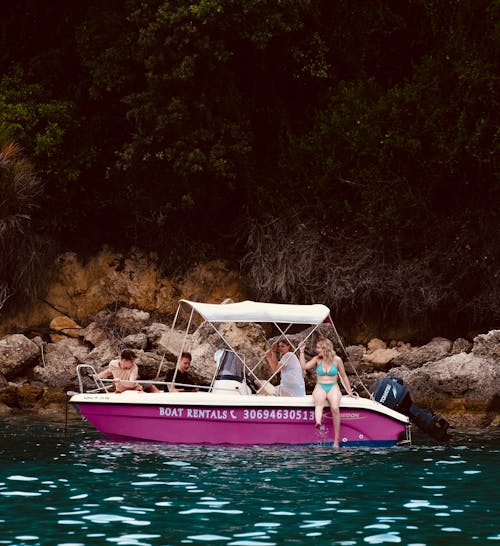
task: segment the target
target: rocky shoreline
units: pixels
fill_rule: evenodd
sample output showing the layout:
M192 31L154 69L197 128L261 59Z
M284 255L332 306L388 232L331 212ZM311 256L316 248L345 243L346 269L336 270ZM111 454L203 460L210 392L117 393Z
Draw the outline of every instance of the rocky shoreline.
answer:
M77 390L76 366L89 362L98 372L125 347L132 348L137 351L140 377L145 380L160 378L174 366L183 342L183 331L173 330L168 322L155 322L147 311L123 307L115 311L102 310L83 326L67 316L55 316L44 335L7 334L0 341L0 415L6 416L22 412L34 412L41 415L63 416L69 390ZM453 341L443 338L434 338L422 346L414 347L405 342L373 339L366 345L352 345L345 347L336 339L338 352L344 359L350 380L361 396L367 396L378 380L387 375L403 379L415 404L444 417L455 428L500 426L499 408L500 392L500 330L493 330L469 340L461 338ZM209 328L202 325L187 340L187 347L193 354L192 372L197 381L204 383L209 381L214 369L213 352L220 342ZM265 336L259 325L227 325L225 333L237 347L256 359L265 349ZM307 391L311 393L316 377L308 373L306 377ZM306 330L292 336L298 342L308 334ZM311 352L316 339L313 335L306 349Z

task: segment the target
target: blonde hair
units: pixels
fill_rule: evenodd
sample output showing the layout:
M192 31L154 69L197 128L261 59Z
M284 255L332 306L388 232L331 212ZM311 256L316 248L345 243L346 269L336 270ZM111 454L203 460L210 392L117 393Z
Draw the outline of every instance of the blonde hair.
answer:
M333 344L330 339L326 338L322 338L318 340L317 345L321 347L323 351L323 357L326 364L332 364L334 360L336 354L334 349Z

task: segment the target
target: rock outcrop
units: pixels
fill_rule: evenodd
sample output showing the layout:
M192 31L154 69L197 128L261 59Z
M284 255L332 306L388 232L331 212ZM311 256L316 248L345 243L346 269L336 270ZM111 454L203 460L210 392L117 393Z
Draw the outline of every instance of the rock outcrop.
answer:
M105 248L88 261L74 253L65 253L59 257L49 275L49 283L46 296L38 303L27 307L20 313L10 316L3 316L0 325L0 336L10 332L23 330L21 325L48 325L52 319L63 316L75 323L86 323L89 316L94 316L101 310L111 306L123 306L137 309L139 314L153 312L163 315L172 315L176 310L178 300L182 298L198 301L219 302L228 297L236 301L247 299L247 290L241 281L237 273L229 269L223 261L215 260L201 265L197 265L179 281L163 276L157 255L134 250L127 255L117 253ZM62 328L72 328L68 325Z
M22 334L14 334L7 336L0 340L0 372L5 378L10 379L20 376L27 371L40 353L40 347L35 343Z
M499 398L500 387L499 364L488 360L476 357L470 353L459 353L434 362L427 363L417 369L412 370L402 367L391 370L391 375L401 378L409 390L415 403L427 409L444 415L457 426L480 426L490 424L500 409Z

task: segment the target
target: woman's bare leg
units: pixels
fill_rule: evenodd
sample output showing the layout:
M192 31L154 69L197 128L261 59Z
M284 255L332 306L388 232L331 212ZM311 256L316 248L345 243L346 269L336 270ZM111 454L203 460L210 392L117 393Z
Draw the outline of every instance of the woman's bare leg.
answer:
M341 396L341 392L339 387L337 385L330 390L326 397L329 403L330 409L332 414L334 427L334 442L333 447L338 449L339 445L340 419L340 412L339 408Z
M324 403L327 398L326 394L323 388L318 385L316 385L314 390L312 394L315 404L315 415L316 427L318 428L321 426L322 422L323 411Z

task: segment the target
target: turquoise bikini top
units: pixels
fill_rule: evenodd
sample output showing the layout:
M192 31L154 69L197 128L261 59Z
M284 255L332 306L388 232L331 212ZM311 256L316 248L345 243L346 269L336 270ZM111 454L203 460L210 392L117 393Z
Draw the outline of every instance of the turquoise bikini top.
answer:
M338 371L338 370L335 364L332 364L332 365L328 371L329 372L325 372L323 368L322 362L320 362L316 369L317 375L329 376L333 376L337 375Z

